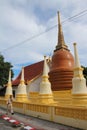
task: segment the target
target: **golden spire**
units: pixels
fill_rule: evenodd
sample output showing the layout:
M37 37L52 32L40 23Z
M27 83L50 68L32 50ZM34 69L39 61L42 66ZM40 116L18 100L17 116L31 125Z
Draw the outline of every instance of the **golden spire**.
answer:
M58 10L58 42L56 48L56 50L55 51L63 48L68 50L68 48L66 44L65 43L63 34L61 22L60 18L60 14Z

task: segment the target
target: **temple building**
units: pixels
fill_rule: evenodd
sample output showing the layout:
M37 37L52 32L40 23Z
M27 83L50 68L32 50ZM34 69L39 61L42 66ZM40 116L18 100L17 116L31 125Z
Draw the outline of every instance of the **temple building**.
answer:
M25 83L27 86L26 90L27 88L27 93L29 93L30 91L30 93L34 92L38 93L36 92L39 92L40 88L40 83L42 79L42 75L43 71L44 61L39 61L41 62L38 62L34 64L27 66L24 67L24 75ZM16 79L12 81L13 89L14 94L15 92L14 96L16 93L16 91L18 86L20 82L22 70ZM50 61L51 63L50 58L48 58L46 59L48 67L48 71L49 71Z
M60 19L60 15L58 11L58 40L57 45L54 51L52 58L48 58L44 55L44 60L28 66L22 67L22 69L20 73L16 79L11 82L11 74L9 71L9 77L5 95L4 99L0 97L0 103L1 107L6 108L6 102L9 95L12 95L12 91L16 92L15 93L15 97L13 103L14 111L21 113L28 116L32 116L50 121L78 128L85 130L87 129L87 91L86 80L84 77L83 73L83 69L80 64L76 43L74 43L74 58L68 48L68 47L65 43Z
M45 62L41 61L39 62L38 62L34 64L27 66L24 67L24 69L25 75L24 73L25 84L26 84L30 81L31 81L42 73L43 67L43 63ZM12 85L15 87L16 86L20 83L21 75L21 74L22 70L15 80L12 81Z
M58 41L55 51L54 49L54 53L52 57L52 61L49 57L47 60L48 60L49 72L49 79L51 83L52 92L53 91L66 90L70 90L72 87L73 68L74 66L74 59L68 48L68 47L65 43L63 34L61 22L60 19L60 15L58 11ZM28 83L27 87L27 91L29 88L30 92L32 88L31 87L32 85L34 92L36 91L39 91L40 84L41 80L43 65L43 61L42 61L35 63L35 64L24 67L25 75L24 74L25 78L25 81L27 85ZM14 89L16 90L16 86L18 85L20 80L20 75L22 74L19 74L19 75L12 83Z

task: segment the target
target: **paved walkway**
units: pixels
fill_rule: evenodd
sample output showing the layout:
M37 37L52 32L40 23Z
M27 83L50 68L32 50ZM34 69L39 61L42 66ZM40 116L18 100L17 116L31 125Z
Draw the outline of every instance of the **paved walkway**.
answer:
M81 129L74 128L67 126L52 122L44 120L29 116L24 115L17 113L13 114L15 115L9 115L10 118L17 120L23 123L24 124L26 124L34 128L36 129L34 130L79 130ZM7 121L0 118L0 130L25 130L23 126L22 125L18 127L14 127ZM4 109L0 108L0 110L1 114L5 114L6 112Z

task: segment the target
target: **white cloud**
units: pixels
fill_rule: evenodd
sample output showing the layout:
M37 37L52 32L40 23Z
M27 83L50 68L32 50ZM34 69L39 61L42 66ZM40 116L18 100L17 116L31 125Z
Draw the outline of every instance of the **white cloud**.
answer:
M23 0L14 0L16 1L10 0L2 0L4 1L0 1L0 18L1 16L0 25L0 50L2 50L11 46L16 45L16 44L42 32L57 24L57 11L59 10L61 11L61 15L62 21L67 18L80 12L85 9L87 4L87 0L81 1L83 0L71 0L73 1L67 0L60 0L62 1L54 0L56 1L50 0L43 0L45 1L37 0L33 1ZM52 54L55 47L57 43L57 27L54 28L54 29L40 36L25 43L7 50L2 53L5 57L6 60L11 62L13 64L14 68L14 69L18 69L22 65L20 64L32 63L36 62L40 60L43 60L43 55L47 55L51 53ZM86 18L87 20L87 16L85 13L85 15L78 19L76 19L76 22L72 21L71 22L67 21L66 24L63 24L63 30L66 44L68 45L72 53L73 53L73 42L77 42L78 46L78 50L80 57L81 63L85 64L87 66L85 58L83 58L86 54L84 53L87 47L86 42L87 42L86 38L87 30L87 24Z

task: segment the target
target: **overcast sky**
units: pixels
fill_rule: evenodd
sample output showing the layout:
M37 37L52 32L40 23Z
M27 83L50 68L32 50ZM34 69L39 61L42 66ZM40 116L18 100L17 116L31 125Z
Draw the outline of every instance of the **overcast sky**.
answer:
M81 64L82 65L87 66L87 0L0 0L0 51L3 56L4 56L5 60L5 61L10 62L14 66L13 69L16 77L20 71L22 67L39 61L43 60L43 56L46 55L48 56L53 54L53 49L54 51L56 44L57 46L57 34L58 30L57 26L52 29L46 33L23 43L23 41L39 34L58 24L57 17L57 11L60 11L61 16L61 20L62 22L66 20L66 22L62 25L63 29L64 37L65 41L69 48L72 54L73 54L73 43L76 42L77 44L79 56ZM67 20L67 18L71 17L78 14L85 10L84 15L83 15L78 18L71 20Z

